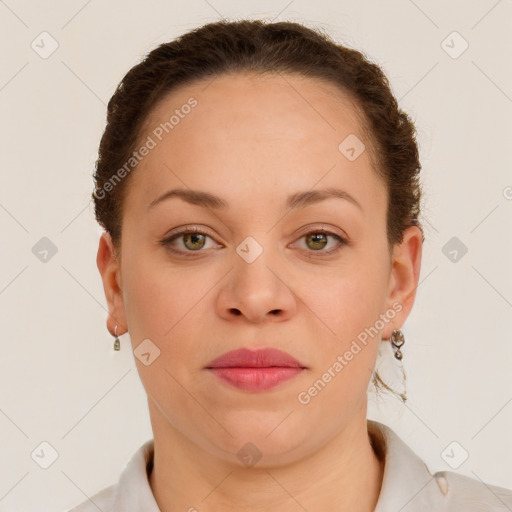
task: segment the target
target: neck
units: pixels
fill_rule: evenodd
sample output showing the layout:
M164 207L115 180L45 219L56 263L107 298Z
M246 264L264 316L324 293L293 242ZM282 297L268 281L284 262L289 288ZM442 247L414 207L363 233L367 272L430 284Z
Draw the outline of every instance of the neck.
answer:
M245 468L214 456L193 442L170 424L153 404L149 402L155 449L152 471L149 480L153 494L161 512L176 512L186 510L198 510L202 512L263 511L295 512L301 508L309 511L324 510L350 510L356 512L370 512L374 511L380 492L384 468L382 448L374 450L372 443L381 443L374 432L367 432L366 405L363 412L332 439L313 453L292 463L262 468L253 467Z

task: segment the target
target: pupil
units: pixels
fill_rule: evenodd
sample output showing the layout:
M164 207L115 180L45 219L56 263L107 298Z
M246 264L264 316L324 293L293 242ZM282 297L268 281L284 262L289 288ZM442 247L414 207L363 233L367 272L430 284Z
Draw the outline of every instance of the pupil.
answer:
M192 239L192 244L195 244L197 242L197 238L202 236L204 235L196 234L189 234L188 236L187 234L187 239Z
M314 243L318 243L318 238L325 238L325 235L320 233L312 235L311 234L311 238L313 238ZM323 240L319 242L321 243Z

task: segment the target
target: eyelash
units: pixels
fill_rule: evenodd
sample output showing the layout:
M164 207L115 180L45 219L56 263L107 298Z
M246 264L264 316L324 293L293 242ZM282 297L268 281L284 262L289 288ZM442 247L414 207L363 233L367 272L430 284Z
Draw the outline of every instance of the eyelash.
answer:
M177 250L171 247L170 243L186 234L195 234L204 235L212 239L213 239L209 234L194 227L185 229L161 240L160 244L167 248L171 252L182 255L187 254L187 257L196 257L200 256L200 253L206 251L200 249L196 251L186 250L188 251ZM317 228L319 229L312 230L302 235L299 240L309 235L316 234L323 234L327 236L330 236L338 240L339 244L338 246L327 251L321 251L307 250L305 251L316 255L311 257L315 257L318 253L321 257L334 254L341 250L343 246L348 245L348 243L346 239L332 232L326 230L322 228Z

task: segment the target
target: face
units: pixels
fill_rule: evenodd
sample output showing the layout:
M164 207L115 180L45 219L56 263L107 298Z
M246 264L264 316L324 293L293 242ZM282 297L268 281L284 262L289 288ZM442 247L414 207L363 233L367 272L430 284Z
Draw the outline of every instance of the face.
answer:
M109 235L103 234L97 258L110 310L109 330L118 322L122 334L128 329L140 377L147 393L153 427L185 438L214 455L237 462L237 453L247 441L253 442L269 461L289 461L313 452L366 413L366 394L382 337L388 340L393 328L401 328L412 306L420 267L421 233L411 227L390 255L386 235L387 188L370 165L369 146L353 104L334 85L295 76L261 76L238 74L189 85L167 96L148 117L141 142L153 146L131 174L123 211L121 258L115 259ZM275 348L290 354L305 367L292 378L264 391L247 390L231 385L205 368L223 353L241 348ZM163 195L176 189L189 195ZM358 157L357 139L366 146ZM174 113L172 128L162 129ZM326 194L325 189L337 190L338 194Z

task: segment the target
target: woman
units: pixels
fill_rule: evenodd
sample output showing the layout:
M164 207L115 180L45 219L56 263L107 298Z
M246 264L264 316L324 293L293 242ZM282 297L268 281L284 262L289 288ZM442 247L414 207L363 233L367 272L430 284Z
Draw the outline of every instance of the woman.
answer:
M400 110L382 71L357 51L338 45L323 35L296 23L214 22L158 47L126 74L109 103L107 125L100 145L93 196L97 220L104 228L96 258L109 308L107 326L119 350L118 336L129 332L138 371L147 395L154 438L139 448L117 482L73 510L78 511L189 511L274 510L279 512L341 510L374 511L511 510L512 492L452 472L432 473L389 427L366 418L368 383L386 387L375 370L380 341L390 341L398 361L402 358L403 335L400 330L412 309L420 271L423 236L419 218L421 193L415 129L408 116Z

